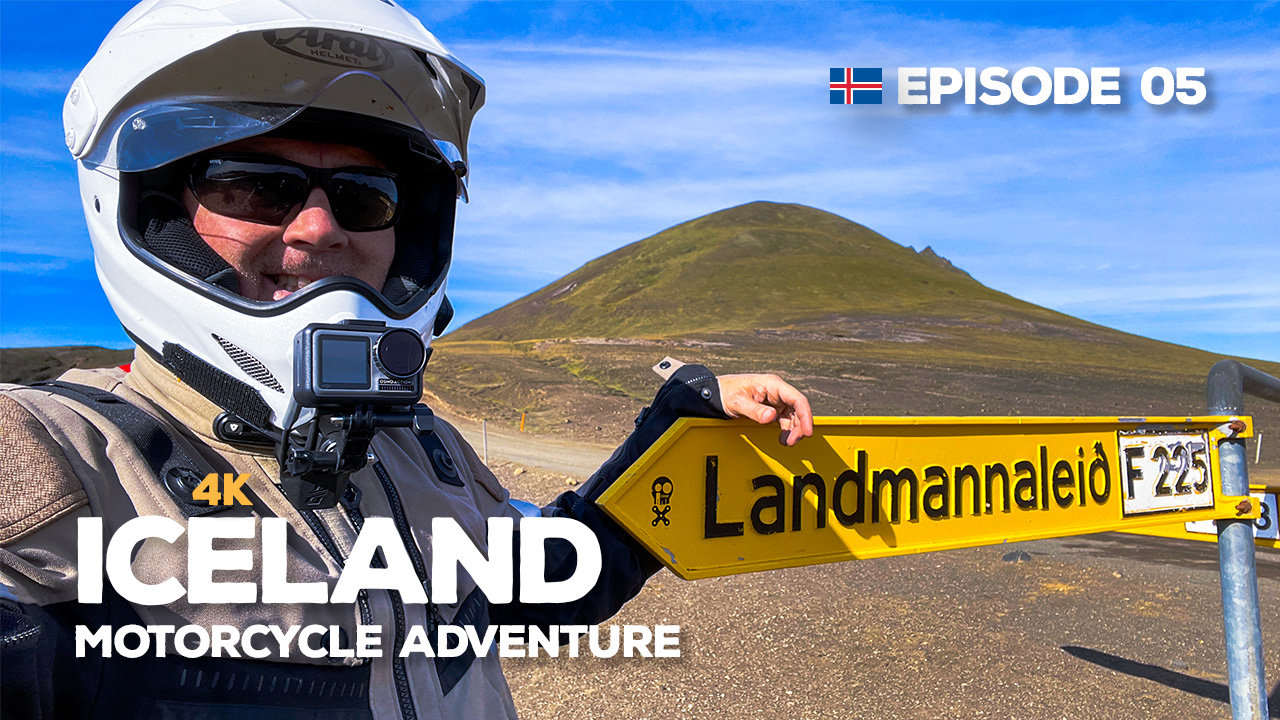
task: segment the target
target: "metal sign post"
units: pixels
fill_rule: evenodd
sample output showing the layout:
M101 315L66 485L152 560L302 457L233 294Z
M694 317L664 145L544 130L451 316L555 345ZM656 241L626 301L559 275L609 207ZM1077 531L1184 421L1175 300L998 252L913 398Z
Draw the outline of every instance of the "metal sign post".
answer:
M1245 487L1231 492L1221 489L1219 441L1249 436L1249 418L1219 416L1185 418L816 418L814 437L790 448L778 444L774 430L753 423L689 419L679 421L599 499L600 506L679 576L690 579L771 569L1162 525L1170 522L1240 518L1245 529L1260 509Z
M1262 644L1253 531L1250 523L1226 520L1219 522L1219 552L1230 697L1233 718L1262 720L1269 715ZM1243 414L1243 395L1247 393L1280 403L1280 380L1233 360L1222 360L1211 369L1208 380L1207 397L1210 413ZM1243 440L1239 438L1223 438L1218 447L1224 493L1239 493L1248 491L1247 465Z

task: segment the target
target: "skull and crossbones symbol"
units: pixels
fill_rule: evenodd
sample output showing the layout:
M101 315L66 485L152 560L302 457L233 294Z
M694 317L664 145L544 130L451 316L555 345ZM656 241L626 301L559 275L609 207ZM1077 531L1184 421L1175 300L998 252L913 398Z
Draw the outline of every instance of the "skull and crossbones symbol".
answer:
M674 487L672 481L666 477L659 477L653 483L651 489L654 504L652 509L655 515L651 525L656 527L660 522L665 526L670 526L670 521L667 516L671 509L670 500Z

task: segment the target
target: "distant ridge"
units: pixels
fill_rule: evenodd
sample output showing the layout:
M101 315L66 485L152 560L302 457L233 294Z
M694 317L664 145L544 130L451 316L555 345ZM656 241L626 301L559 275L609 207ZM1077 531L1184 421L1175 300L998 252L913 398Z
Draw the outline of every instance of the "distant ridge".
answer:
M130 362L133 356L133 350L115 350L92 346L61 346L57 347L15 348L0 349L0 382L25 384L55 378L72 367L85 368L114 367Z
M953 265L951 261L939 255L933 250L931 246L927 246L922 250L917 253L923 258L931 261L945 268L954 270L968 276L968 273Z

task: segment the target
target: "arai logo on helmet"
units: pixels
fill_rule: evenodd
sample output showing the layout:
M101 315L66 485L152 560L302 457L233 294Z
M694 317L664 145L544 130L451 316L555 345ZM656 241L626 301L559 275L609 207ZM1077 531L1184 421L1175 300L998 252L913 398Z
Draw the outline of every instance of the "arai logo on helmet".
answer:
M392 66L393 60L388 50L372 38L353 35L346 35L322 29L309 28L292 31L265 31L263 35L265 40L274 47L290 54L328 64L364 70L382 70Z

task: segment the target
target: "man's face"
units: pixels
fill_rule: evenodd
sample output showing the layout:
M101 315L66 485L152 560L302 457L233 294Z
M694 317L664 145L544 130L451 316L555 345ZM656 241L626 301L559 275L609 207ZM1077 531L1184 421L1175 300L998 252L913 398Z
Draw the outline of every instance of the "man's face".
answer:
M197 231L207 244L235 270L239 278L241 295L251 300L266 301L279 300L314 281L331 276L350 276L364 281L378 290L382 289L395 252L394 228L368 232L347 231L336 222L324 189L312 188L306 201L293 210L281 225L266 225L219 215L201 205L189 189L184 192L184 203ZM263 154L318 168L359 166L381 168L386 166L373 153L353 146L277 138L252 138L220 147L220 151Z

